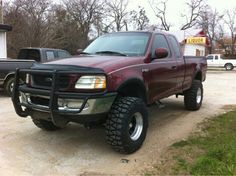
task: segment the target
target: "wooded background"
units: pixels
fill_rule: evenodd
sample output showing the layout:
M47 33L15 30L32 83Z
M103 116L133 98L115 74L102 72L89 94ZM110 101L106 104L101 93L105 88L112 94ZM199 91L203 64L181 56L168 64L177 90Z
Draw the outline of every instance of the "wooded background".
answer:
M141 6L137 9L130 11L127 7L130 1L126 0L65 0L60 4L56 4L49 0L15 0L4 4L4 23L12 25L13 31L8 33L7 39L8 45L8 53L9 57L15 58L20 48L25 47L48 47L65 49L74 55L77 49L83 49L95 38L105 33L117 31L140 30L164 30L169 31L173 27L166 17L166 12L168 8L167 4L168 0L149 0L150 8L155 13L156 19L156 24L151 24L145 8ZM178 28L184 30L190 28L202 28L208 36L211 46L208 53L213 53L217 44L223 48L230 47L230 54L235 54L235 48L236 36L234 32L236 28L236 8L226 10L223 14L219 13L216 9L212 9L204 0L188 0L186 3L186 14L180 14L186 23ZM227 36L230 41L230 45L225 45Z

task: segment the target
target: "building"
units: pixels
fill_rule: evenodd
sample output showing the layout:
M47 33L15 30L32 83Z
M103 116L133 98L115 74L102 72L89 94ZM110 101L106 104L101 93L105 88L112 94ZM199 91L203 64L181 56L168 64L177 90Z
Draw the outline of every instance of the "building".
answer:
M184 30L173 32L169 32L174 35L175 35L177 39L181 45L182 50L185 56L203 56L207 55L207 51L206 48L209 47L209 41L205 33L202 29L186 29L188 30Z
M2 24L0 24L0 59L3 58L7 58L7 48L6 37L6 33L7 31L11 31L12 29L12 27L8 25Z

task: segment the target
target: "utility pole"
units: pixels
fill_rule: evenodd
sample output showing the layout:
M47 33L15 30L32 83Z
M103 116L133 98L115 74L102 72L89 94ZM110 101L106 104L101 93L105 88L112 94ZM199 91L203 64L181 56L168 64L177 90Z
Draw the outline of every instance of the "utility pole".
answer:
M3 24L3 5L2 0L0 0L0 24Z

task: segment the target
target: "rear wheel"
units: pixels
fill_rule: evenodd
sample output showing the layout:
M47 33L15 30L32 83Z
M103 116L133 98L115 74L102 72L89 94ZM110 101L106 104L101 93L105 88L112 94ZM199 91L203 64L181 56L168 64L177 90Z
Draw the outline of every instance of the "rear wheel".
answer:
M13 91L14 81L14 77L12 77L8 79L7 80L4 85L4 92L9 96L11 96Z
M148 114L147 109L145 103L141 99L133 97L121 97L115 101L108 115L108 118L106 122L106 133L107 143L111 145L115 150L121 153L128 153L126 154L132 153L139 149L145 139L148 126Z
M188 110L193 110L191 111L199 110L202 104L203 96L203 89L202 82L198 80L194 80L190 89L184 92L184 100L185 108Z
M230 63L226 63L228 64L225 64L225 69L226 71L233 70L234 66Z
M54 125L53 122L41 119L32 118L33 123L39 128L47 131L53 131L61 129L61 128Z

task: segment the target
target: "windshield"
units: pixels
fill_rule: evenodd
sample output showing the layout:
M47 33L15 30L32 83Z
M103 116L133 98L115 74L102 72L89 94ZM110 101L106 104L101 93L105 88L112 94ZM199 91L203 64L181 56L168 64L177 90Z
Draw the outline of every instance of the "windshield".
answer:
M150 37L150 33L144 33L146 32L141 33L136 32L132 33L128 32L126 33L114 33L105 35L98 38L89 45L84 51L84 53L91 54L107 55L128 56L132 57L133 56L144 56L146 52L147 46L148 41Z

